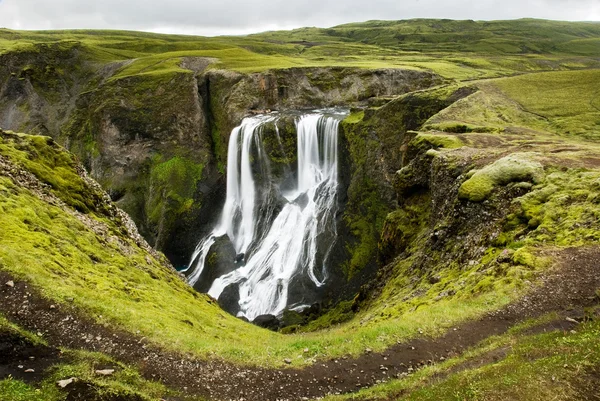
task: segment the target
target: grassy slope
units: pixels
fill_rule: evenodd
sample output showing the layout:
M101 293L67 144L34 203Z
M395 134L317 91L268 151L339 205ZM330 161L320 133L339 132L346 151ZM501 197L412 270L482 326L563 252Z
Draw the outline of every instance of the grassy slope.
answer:
M600 362L600 344L597 340L600 333L600 324L598 320L585 323L573 332L557 332L529 335L527 329L556 317L548 315L534 321L529 321L512 329L506 334L489 338L476 347L462 355L423 369L401 380L395 380L349 395L325 397L327 401L355 400L379 400L400 399L420 401L465 400L538 400L545 399L562 400L587 399L596 390L587 387L587 376L595 373Z
M1 177L0 182L0 225L5 228L0 234L0 268L8 271L42 289L45 295L59 302L73 302L99 321L120 326L132 332L140 331L143 335L174 350L230 359L241 363L281 365L284 358L293 358L295 363L310 363L312 358L330 355L357 354L370 345L380 349L399 338L412 335L419 327L429 331L438 330L436 323L443 319L447 324L467 318L487 307L488 298L459 300L403 315L403 324L398 327L398 321L389 321L356 331L358 324L347 325L316 334L285 336L245 324L222 311L204 295L198 294L180 280L174 272L164 269L152 258L124 237L120 228L101 216L87 215L102 224L106 224L110 235L108 239L99 237L70 212L41 200L26 189L18 187L9 178ZM39 158L37 137L20 136L14 143L10 134L0 142L0 154L22 165L18 160L27 160L31 171L43 171L50 165L59 175L61 166L55 166L55 153ZM296 358L306 346L311 350L300 361ZM63 194L60 184L52 183L59 196ZM50 182L39 172L38 177L44 182ZM262 338L263 342L257 345L255 338ZM59 158L67 158L66 154L60 153Z
M169 392L163 385L142 379L137 371L100 353L87 352L62 349L61 354L63 361L49 368L41 383L28 384L10 377L0 380L0 395L4 401L64 401L68 396L68 391L73 385L68 389L62 390L56 385L57 381L75 377L77 381L94 390L96 396L106 399L121 397L143 401L160 399ZM0 314L0 334L8 334L14 336L19 342L34 346L43 346L47 345L41 338L9 322L5 317ZM116 370L116 374L109 376L100 376L92 373L97 369L104 369L107 365Z
M473 149L485 148L485 157L497 158L501 155L525 149L530 153L522 154L526 162L543 164L545 175L529 193L514 200L513 213L508 215L495 239L482 258L469 266L453 263L442 268L439 282L433 285L424 280L416 283L410 259L397 262L391 279L368 311L355 317L362 323L396 320L395 316L404 316L411 307L438 307L441 303L434 298L444 292L453 291L462 299L483 299L492 292L492 302L496 304L506 291L516 291L528 280L533 280L549 261L534 257L544 250L571 245L599 244L600 238L597 223L599 219L600 150L597 124L600 119L600 112L593 106L599 90L597 70L535 74L473 83L479 88L478 92L456 103L430 119L424 126L432 133L418 135L413 144L427 141L440 147L437 151L430 151L429 155L453 161L469 148L454 149L458 138ZM558 333L534 336L518 335L504 336L492 349L509 343L513 348L508 357L500 363L453 374L451 369L461 358L427 369L408 379L398 380L349 396L330 399L394 399L400 397L417 400L490 399L509 399L532 400L549 398L567 400L578 396L576 386L585 386L582 376L598 367L598 321L583 327L579 332L569 335ZM508 164L497 163L493 173L487 168L479 169L482 175L490 174L493 189L508 185L512 179L509 174L521 174ZM494 262L504 252L509 252L513 260L512 265ZM458 135L440 134L437 130L466 133ZM491 350L486 342L475 353ZM508 173L508 178L495 178Z

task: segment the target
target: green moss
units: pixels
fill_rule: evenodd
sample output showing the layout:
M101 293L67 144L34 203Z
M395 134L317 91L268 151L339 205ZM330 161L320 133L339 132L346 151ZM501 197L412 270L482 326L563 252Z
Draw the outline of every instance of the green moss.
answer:
M311 321L305 326L301 328L301 331L305 332L321 330L330 328L338 324L348 321L354 317L355 313L352 309L354 303L351 299L350 301L344 301L340 302L330 309L327 312L316 319Z
M463 147L464 143L459 136L451 135L437 134L425 133L418 133L416 137L411 141L411 145L417 148L422 150L443 148L446 149L453 149Z
M534 160L534 154L516 153L505 157L477 171L460 186L459 191L459 197L473 202L480 202L488 198L495 187L499 186L506 185L512 182L529 181L536 183L540 182L543 176L543 168L541 164Z
M164 224L168 225L190 211L192 207L199 208L200 204L194 201L194 197L196 190L196 186L201 179L204 166L182 157L177 156L160 163L160 156L150 171L149 196L146 205L146 212L149 222L157 226Z
M357 205L357 209L346 209L345 214L345 220L352 233L356 238L356 242L350 243L347 247L350 257L348 261L344 263L343 268L348 278L352 278L357 273L370 263L375 263L379 233L380 233L386 216L390 209L381 199L377 193L377 186L372 180L366 179L357 186L351 185L349 192L349 196L352 200Z
M344 123L349 124L354 124L359 122L363 120L365 114L364 110L360 110L360 111L353 112L344 119Z
M94 212L103 213L105 210L98 210L99 200L102 194L89 188L76 171L77 163L73 155L67 152L48 137L16 134L0 131L0 153L22 168L32 173L42 182L50 186L54 194L67 204L82 212Z
M515 201L519 208L515 216L529 231L527 238L520 241L526 244L541 244L554 243L561 246L581 245L600 241L600 233L597 228L597 223L600 218L600 204L597 200L600 195L600 172L593 170L569 169L565 171L556 171L549 173L543 183L537 186L529 193ZM516 236L520 232L518 228L514 232Z
M39 389L18 380L9 377L6 379L0 380L0 398L4 401L29 401L33 400L40 401L62 401L64 398L56 388L55 386L49 388Z
M416 195L405 201L402 207L390 213L387 217L384 224L378 246L380 257L384 259L393 257L407 251L415 251L407 248L415 244L414 240L416 236L428 228L431 209L431 201L430 194L426 193L421 195Z

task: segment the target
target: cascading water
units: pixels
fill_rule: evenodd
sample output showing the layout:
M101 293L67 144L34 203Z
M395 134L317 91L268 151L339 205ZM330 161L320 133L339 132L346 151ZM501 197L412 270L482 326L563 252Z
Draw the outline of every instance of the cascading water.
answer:
M269 161L262 143L263 127L276 123L277 117L272 115L250 117L243 120L242 124L233 130L229 141L226 200L219 222L210 234L199 243L186 272L190 284L195 285L201 277L210 251L218 238L227 235L236 253L235 268L215 279L207 292L217 300L227 287L237 288L239 309L238 314L251 320L260 315L279 315L286 308L301 306L289 304L290 283L306 278L317 288L323 286L328 276L327 264L331 250L335 242L338 180L337 153L338 146L337 133L341 114L310 113L301 116L295 121L297 136L297 174L293 184L283 189L281 183L274 183L270 174ZM280 205L273 207L274 197Z

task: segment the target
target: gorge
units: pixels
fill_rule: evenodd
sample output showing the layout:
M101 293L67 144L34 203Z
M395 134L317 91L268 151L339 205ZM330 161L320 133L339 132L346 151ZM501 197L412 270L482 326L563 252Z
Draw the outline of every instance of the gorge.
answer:
M14 401L299 400L324 398L328 401L408 399L424 401L467 399L534 401L547 398L563 401L595 399L598 392L600 317L600 30L599 24L537 20L495 21L424 20L378 21L233 37L200 37L117 31L28 32L0 29L0 399Z

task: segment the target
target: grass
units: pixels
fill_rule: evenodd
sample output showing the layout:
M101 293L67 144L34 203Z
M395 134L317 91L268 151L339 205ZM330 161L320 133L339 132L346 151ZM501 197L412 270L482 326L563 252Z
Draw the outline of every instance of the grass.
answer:
M75 217L58 207L50 206L27 191L12 184L10 180L3 177L0 181L0 224L7 229L0 234L0 260L1 268L32 284L51 299L65 303L71 300L99 322L123 327L131 332L137 332L170 349L204 356L221 357L240 363L271 365L283 365L283 358L293 358L296 364L309 364L314 357L340 356L346 354L357 355L370 345L378 350L399 339L413 336L420 327L430 331L441 329L438 324L449 325L461 320L475 317L489 308L505 303L509 299L495 296L474 297L438 304L363 328L357 320L350 324L332 328L318 334L285 336L245 324L222 311L204 295L196 293L172 272L165 270L130 243L100 239ZM265 347L256 343L255 339L260 337L270 345ZM312 351L306 355L301 352L307 347ZM123 254L122 246L129 250ZM299 361L296 355L304 355Z
M121 397L129 397L141 401L158 400L170 392L164 385L143 379L137 371L129 366L100 353L61 349L61 362L48 368L44 373L41 383L27 384L9 376L0 381L0 398L4 401L27 401L31 400L50 401L65 401L70 388L77 386L85 388L87 392L93 390L95 399L115 399ZM45 345L44 341L39 337L7 321L5 317L0 314L0 333L7 332L17 336L20 341L24 341L33 345ZM58 387L56 382L75 377L75 383L63 390ZM98 369L105 369L107 368L114 369L114 374L107 376L103 376L93 373Z
M386 319L377 319L367 326L360 323L363 318L372 319L371 312L360 314L351 322L317 333L288 336L270 332L244 323L228 315L206 296L195 292L176 276L175 272L162 268L160 264L123 236L115 223L91 214L87 215L107 228L108 236L95 233L72 212L45 202L26 189L15 185L10 179L3 176L0 180L0 226L7 228L0 233L0 268L26 280L50 298L60 303L72 302L102 324L115 325L147 337L167 348L206 357L220 357L240 363L280 366L285 358L291 358L298 365L310 364L317 358L360 354L367 346L379 351L395 341L414 336L420 328L429 333L437 332L459 321L475 318L487 310L501 306L514 297L516 293L500 296L490 293L479 296L466 296L429 305ZM48 159L31 152L27 163L40 164L31 171L42 171ZM0 154L10 157L13 151L5 144ZM22 135L20 139L26 142L39 139ZM254 340L260 337L269 345L265 347ZM303 348L309 348L309 353L302 353ZM63 152L58 148L52 148L54 152ZM39 178L43 181L45 176L40 172Z
M511 127L519 127L560 136L566 139L591 141L597 142L600 137L600 84L600 70L590 70L533 73L512 77L478 81L472 85L477 87L478 91L466 98L460 100L427 121L423 128L427 130L437 130L449 132L501 132Z
M379 298L356 314L346 304L307 329L327 328L318 332L286 336L247 325L221 311L214 302L190 289L178 277L124 236L121 226L109 220L100 200L73 171L74 159L43 137L13 136L0 142L0 153L50 186L51 192L109 234L94 233L73 210L49 204L5 177L0 178L0 249L0 267L29 282L55 301L73 302L98 321L136 332L169 349L248 364L280 367L287 357L297 366L313 364L317 359L361 354L367 347L379 352L395 342L417 337L420 330L434 337L453 325L506 305L525 291L525 280L532 279L544 264L534 258L538 248L597 243L597 173L584 170L549 171L545 179L512 205L517 209L505 222L499 237L474 264L440 262L429 266L441 275L438 284L428 283L426 274L415 272L413 254L394 264ZM454 80L496 77L534 71L522 76L473 82L479 91L453 104L438 104L435 110L425 107L430 99L410 95L383 107L377 124L366 121L367 112L353 113L344 124L358 127L349 141L366 179L352 189L365 213L362 219L350 221L350 227L362 237L348 271L357 271L375 256L381 230L386 225L397 235L406 234L407 249L414 251L425 245L429 225L411 208L392 211L371 195L378 189L369 175L366 154L381 138L372 138L372 131L384 123L390 152L398 152L397 133L416 115L419 124L411 129L444 131L462 136L433 133L419 133L414 147L437 148L441 154L463 151L467 144L476 147L478 138L510 142L508 128L524 128L537 139L559 138L569 144L597 138L597 70L538 72L599 66L594 57L599 34L596 26L532 20L488 23L418 20L405 22L373 22L324 30L313 28L241 38L207 38L114 31L21 32L0 30L0 54L45 52L49 44L80 48L85 60L99 68L107 63L131 60L106 82L109 90L98 93L106 102L118 103L121 90L134 92L135 121L149 119L140 100L154 98L158 83L171 82L174 77L193 78L179 63L185 57L209 57L217 60L209 68L225 68L245 72L300 66L354 66L362 68L398 67L428 69ZM189 208L189 197L178 188L178 178L189 173L197 180L204 167L179 156L157 160L150 175L166 199L175 199L174 210ZM504 186L515 178L512 169L505 180L504 161L498 165L484 166L469 179L485 178L484 198L490 195L490 187ZM513 260L495 270L486 270L505 248L514 251ZM2 383L29 392L21 382ZM512 142L524 144L528 137L516 135ZM413 233L405 228L415 221L419 222ZM407 109L394 108L406 100ZM151 214L162 212L150 207Z
M5 316L0 313L0 332L7 332L12 334L16 334L25 340L34 345L47 345L43 338L27 331L14 324L7 320Z
M547 121L548 130L566 137L579 137L596 141L600 140L600 69L574 72L559 72L520 76L496 81L496 86L505 94L516 101L527 111Z
M392 399L415 400L536 400L545 399L562 400L585 399L594 393L594 389L585 389L586 374L596 373L600 363L600 343L596 340L600 334L600 323L597 319L583 324L573 332L565 332L557 331L529 336L524 329L557 317L547 316L539 320L526 323L504 335L488 339L461 356L424 368L409 376L398 380L393 380L353 394L326 397L326 401L351 400L383 400ZM505 350L506 356L497 361L486 359L485 355L498 350ZM468 366L473 363L475 367Z
M103 64L117 61L134 60L120 71L114 79L139 74L145 75L181 71L180 62L183 57L208 57L216 60L211 68L233 69L242 72L256 72L272 69L296 67L349 66L364 68L403 68L431 70L447 78L460 80L509 75L517 72L580 68L598 65L598 61L593 58L600 47L600 30L594 24L530 20L484 22L429 20L409 20L405 21L380 21L347 25L326 29L304 28L287 32L270 32L244 37L216 37L212 38L123 31L74 30L70 31L13 31L4 29L0 33L0 54L11 52L39 52L42 46L57 43L67 46L78 45L89 61Z
M432 336L459 322L476 318L487 311L503 306L522 293L521 283L532 274L528 253L521 250L501 280L497 280L491 271L486 275L475 274L488 262L484 259L466 269L460 264L439 266L445 272L438 284L431 285L421 276L413 283L409 259L399 263L377 302L356 314L351 320L319 332L285 336L244 324L221 311L203 295L195 293L172 272L166 270L120 234L121 230L106 218L102 207L90 202L89 190L73 171L73 159L45 138L15 135L0 142L0 153L50 185L54 194L71 206L108 226L111 235L108 240L92 232L72 213L46 203L4 177L0 182L0 224L7 229L0 234L0 258L1 268L29 281L51 298L64 302L72 298L76 304L100 322L115 325L143 335L168 348L205 357L220 357L240 363L280 366L289 357L295 365L310 365L315 359L346 355L358 355L366 348L381 350L397 341L416 336L419 329ZM589 211L596 198L594 187L575 199L582 202L575 210L572 201L560 204L560 194L572 193L596 181L585 172L568 172L562 174L583 174L571 187L566 186L568 180L551 178L531 194L537 193L551 183L559 188L552 191L558 195L542 205L536 196L525 203L523 215L540 219L539 230L521 241L512 237L532 219L516 218L513 226L507 221L507 234L484 256L490 260L507 246L535 248L538 244L553 245L560 238L559 245L580 244L594 242ZM488 124L486 116L502 109L504 117L490 122L499 128L503 119L524 125L541 121L538 117L533 118L496 87L498 80L478 84L481 90L429 119L426 125L465 120L479 126ZM156 165L155 178L161 182L171 181L172 175L178 176L182 160L170 159ZM468 132L458 142L455 137L426 134L420 138L443 148L453 148L470 141ZM569 214L569 225L553 226L552 219L562 219L562 209ZM351 116L347 124L358 125L366 113L358 113ZM587 229L586 234L570 235L564 233L573 228ZM440 294L453 289L456 295L439 298ZM259 346L254 338L262 338L269 346ZM568 76L578 80L581 72L570 72ZM486 99L485 109L476 99ZM540 74L526 76L533 81ZM411 234L415 242L423 237ZM443 90L445 97L453 91ZM370 246L377 247L377 239ZM59 279L62 286L54 286Z

